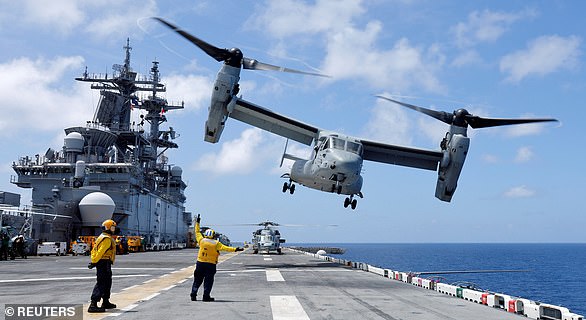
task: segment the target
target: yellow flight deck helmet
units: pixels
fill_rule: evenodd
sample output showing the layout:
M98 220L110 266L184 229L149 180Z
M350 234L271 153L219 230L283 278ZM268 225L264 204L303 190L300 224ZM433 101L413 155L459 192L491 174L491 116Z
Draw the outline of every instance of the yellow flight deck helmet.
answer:
M104 231L108 231L112 233L114 233L116 230L116 222L110 219L106 220L102 223L102 228Z
M204 233L203 237L204 236L206 238L213 239L215 235L215 231L212 229L207 229Z

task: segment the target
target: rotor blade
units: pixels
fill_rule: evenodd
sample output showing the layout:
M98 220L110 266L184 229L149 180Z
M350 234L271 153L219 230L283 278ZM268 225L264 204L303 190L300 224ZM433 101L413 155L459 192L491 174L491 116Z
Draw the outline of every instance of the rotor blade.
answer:
M218 61L223 61L230 57L229 51L226 49L221 49L210 44L190 34L176 26L168 22L161 18L157 17L153 17L153 19L157 20L176 32L198 47L202 50L207 54Z
M520 124L542 122L556 122L559 120L553 119L506 119L484 118L476 116L468 115L466 117L466 122L473 128L482 128L499 126Z
M437 111L405 103L398 101L379 95L376 96L379 98L384 99L411 109L425 114L443 122L447 124L452 124L453 120L453 115L449 113L441 111Z
M329 77L329 76L317 73L308 72L277 66L261 62L257 60L244 57L243 62L243 69L257 70L272 71L276 71L294 73L308 75L324 77Z

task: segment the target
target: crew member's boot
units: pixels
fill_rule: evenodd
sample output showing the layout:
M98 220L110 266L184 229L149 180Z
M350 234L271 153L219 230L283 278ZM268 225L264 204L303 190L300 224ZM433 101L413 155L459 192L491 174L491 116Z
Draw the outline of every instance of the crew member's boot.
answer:
M115 309L116 307L116 305L110 302L109 299L104 299L101 306L104 309Z
M88 308L88 313L101 313L105 312L105 309L102 307L98 307L97 302L95 301L91 301L90 305Z
M212 297L208 295L204 295L202 301L207 302L211 302L216 300Z

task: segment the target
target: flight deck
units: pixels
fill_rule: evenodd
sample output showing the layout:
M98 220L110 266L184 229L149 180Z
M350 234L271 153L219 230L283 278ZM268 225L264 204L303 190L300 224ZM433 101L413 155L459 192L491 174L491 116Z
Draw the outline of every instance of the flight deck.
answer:
M30 257L26 260L16 260L2 263L0 270L0 299L3 304L83 304L83 319L185 319L200 315L214 319L355 319L359 317L363 319L521 319L525 317L391 279L383 276L284 248L282 255L273 254L269 255L253 254L251 249L240 253L222 254L212 293L216 302L191 301L189 294L193 279L193 273L196 249L139 253L117 257L113 270L113 284L111 300L118 308L102 314L90 314L86 312L91 292L95 282L95 270L87 269L88 257L82 256L52 257Z

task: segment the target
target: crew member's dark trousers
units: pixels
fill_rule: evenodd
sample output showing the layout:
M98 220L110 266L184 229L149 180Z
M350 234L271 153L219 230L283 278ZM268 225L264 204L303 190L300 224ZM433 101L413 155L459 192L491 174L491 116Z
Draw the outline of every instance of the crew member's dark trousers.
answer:
M1 246L0 249L0 260L8 260L8 246Z
M96 265L96 271L97 281L92 293L91 297L91 301L95 302L99 302L102 298L107 301L110 297L111 292L112 280L111 261L108 259L101 259Z
M199 288L203 281L204 287L204 296L210 296L214 281L214 277L216 272L216 264L211 263L199 262L199 260L196 264L196 268L194 272L194 281L192 286L191 295L193 297L195 297Z

